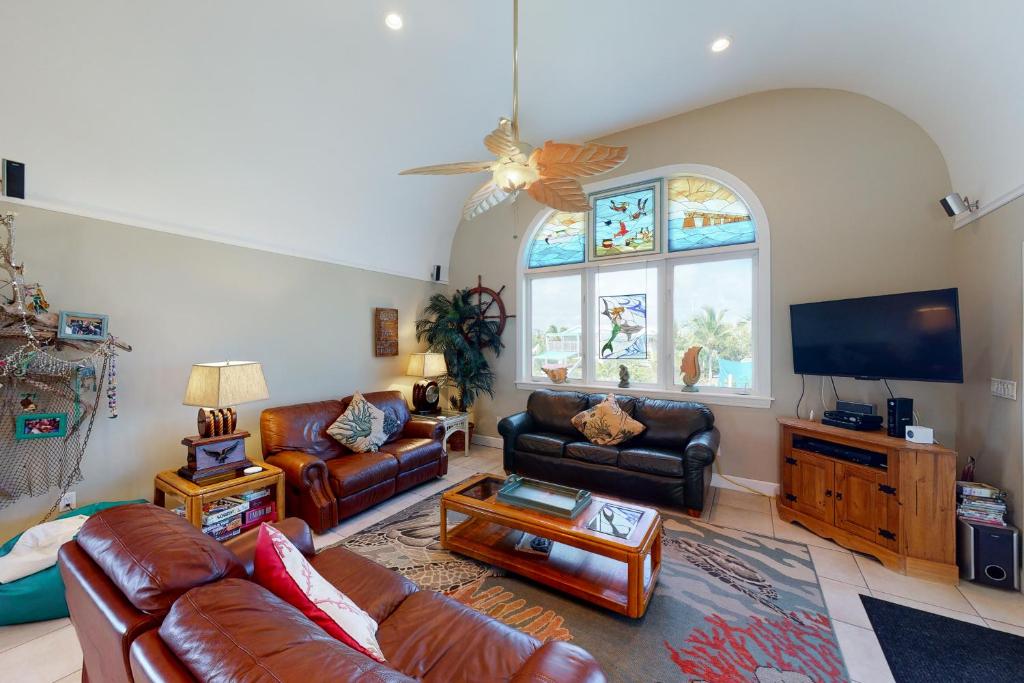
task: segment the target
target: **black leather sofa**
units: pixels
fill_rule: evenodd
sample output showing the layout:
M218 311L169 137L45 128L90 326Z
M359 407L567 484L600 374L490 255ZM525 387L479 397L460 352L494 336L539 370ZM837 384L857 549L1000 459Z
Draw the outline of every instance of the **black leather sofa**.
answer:
M701 403L616 395L618 406L647 427L643 433L617 446L603 446L590 443L571 423L572 416L600 403L607 395L545 389L533 392L527 401L527 410L502 419L498 426L504 442L504 467L507 472L620 496L684 508L692 516L700 516L711 477L711 466L717 453L721 433L714 426L714 414Z

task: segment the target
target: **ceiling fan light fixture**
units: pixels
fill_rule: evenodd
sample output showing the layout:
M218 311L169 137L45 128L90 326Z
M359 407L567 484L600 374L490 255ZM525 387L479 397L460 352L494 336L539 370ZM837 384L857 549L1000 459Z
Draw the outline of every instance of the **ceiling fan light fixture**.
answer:
M494 184L504 192L509 193L525 189L539 179L540 175L537 169L528 164L509 159L498 163L493 173Z
M723 52L729 48L731 44L731 39L727 36L722 36L713 41L710 46L711 51L717 53Z
M384 20L387 27L396 31L402 29L404 22L400 14L392 12L392 13L387 14Z

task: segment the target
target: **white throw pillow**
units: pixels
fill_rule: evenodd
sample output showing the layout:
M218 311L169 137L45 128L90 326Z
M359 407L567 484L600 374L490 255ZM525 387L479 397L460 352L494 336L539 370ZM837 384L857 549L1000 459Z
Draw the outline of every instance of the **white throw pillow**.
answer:
M388 436L385 430L385 413L365 399L360 393L356 392L344 413L326 430L328 434L356 453L376 452Z

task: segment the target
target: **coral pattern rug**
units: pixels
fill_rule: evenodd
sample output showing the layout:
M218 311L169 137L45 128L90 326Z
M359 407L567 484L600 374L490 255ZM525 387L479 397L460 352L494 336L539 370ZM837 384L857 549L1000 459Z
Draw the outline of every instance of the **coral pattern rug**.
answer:
M422 501L344 540L343 546L407 576L422 588L441 592L541 640L569 640L589 651L601 664L611 681L663 682L678 681L786 683L849 681L807 547L664 513L663 564L659 582L645 617L636 620L623 617L482 563L442 550L439 541L439 494ZM461 515L449 514L450 527L465 519Z

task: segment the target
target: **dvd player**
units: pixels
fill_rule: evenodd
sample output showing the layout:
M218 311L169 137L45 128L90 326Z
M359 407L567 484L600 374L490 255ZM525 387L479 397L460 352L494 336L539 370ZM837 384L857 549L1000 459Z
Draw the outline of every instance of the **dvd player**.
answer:
M882 428L883 418L879 415L873 415L843 411L825 411L822 421L823 424L856 430L876 430Z
M796 449L811 452L854 463L883 469L887 469L887 454L805 436L793 435L792 440L792 447Z

